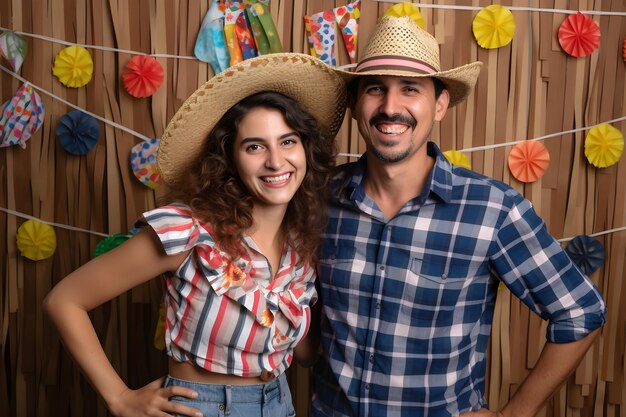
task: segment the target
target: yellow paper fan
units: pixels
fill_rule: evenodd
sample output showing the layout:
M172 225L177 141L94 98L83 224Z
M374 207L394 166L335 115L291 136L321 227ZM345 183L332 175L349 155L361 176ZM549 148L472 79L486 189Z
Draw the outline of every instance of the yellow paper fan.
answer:
M69 46L60 51L55 58L53 69L53 73L65 86L78 88L85 85L91 80L93 71L93 62L89 53L85 48L78 46Z
M584 148L586 157L591 164L599 168L605 168L617 163L623 153L624 145L624 139L622 134L619 130L608 124L600 124L591 129L586 136Z
M467 169L471 169L471 163L469 159L466 154L455 150L449 150L442 153L450 163Z
M405 16L409 16L420 28L425 29L425 23L423 17L420 12L418 7L413 4L409 2L404 2L402 3L398 3L391 7L384 13L383 17L389 16L400 17Z
M473 32L478 44L483 48L488 49L499 48L511 42L515 32L515 20L510 10L504 6L498 5L491 5L482 9L475 17L472 24Z
M35 220L28 220L21 225L16 235L17 246L23 256L29 259L37 261L48 258L55 252L56 246L56 238L54 230L51 226Z

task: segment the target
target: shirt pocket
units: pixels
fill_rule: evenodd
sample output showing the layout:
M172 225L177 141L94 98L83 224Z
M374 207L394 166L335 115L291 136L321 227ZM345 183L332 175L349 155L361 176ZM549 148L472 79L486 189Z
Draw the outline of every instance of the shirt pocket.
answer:
M356 279L352 279L356 254L356 248L352 242L333 242L327 239L322 246L322 255L319 260L318 265L318 279L321 283L322 295L322 301L330 305L339 306L347 305L349 301L348 297L351 291L351 286L355 285L354 281L359 281Z

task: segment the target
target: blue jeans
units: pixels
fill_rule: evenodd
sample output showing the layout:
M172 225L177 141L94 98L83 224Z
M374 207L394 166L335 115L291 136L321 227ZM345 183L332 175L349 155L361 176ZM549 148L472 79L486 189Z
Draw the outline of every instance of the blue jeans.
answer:
M177 379L169 376L165 379L164 387L175 386L181 386L190 388L198 392L198 397L193 399L177 396L171 398L172 401L193 407L201 411L205 417L295 417L295 410L292 404L292 398L284 373L277 378L266 384L246 385L226 385L199 383Z

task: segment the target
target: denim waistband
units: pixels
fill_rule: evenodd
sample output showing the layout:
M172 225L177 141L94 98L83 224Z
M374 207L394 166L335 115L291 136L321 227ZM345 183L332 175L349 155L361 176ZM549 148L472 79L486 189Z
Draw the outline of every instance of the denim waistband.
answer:
M264 384L244 385L231 385L211 384L182 380L168 375L164 383L164 387L175 386L179 386L191 388L198 393L197 400L202 401L230 404L235 403L265 403L275 398L280 396L283 390L288 389L286 378L284 373L272 381Z

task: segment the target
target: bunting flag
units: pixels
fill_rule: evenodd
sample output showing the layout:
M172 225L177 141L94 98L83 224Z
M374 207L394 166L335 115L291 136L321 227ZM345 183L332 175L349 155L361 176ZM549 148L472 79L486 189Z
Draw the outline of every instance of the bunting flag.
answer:
M27 43L24 37L11 31L6 31L0 35L0 53L9 63L15 72L19 72L19 71L27 53Z
M29 84L25 83L18 90L14 96L3 105L0 120L0 147L6 147L18 144L23 148L26 148L26 142L39 128L42 125L45 113L43 103L40 97Z
M245 4L243 10L236 19L235 24L235 29L238 41L244 60L258 56L258 52L250 23L247 12L245 12Z
M219 73L228 68L230 61L230 55L226 43L223 30L224 22L224 12L223 7L218 0L214 0L209 8L204 18L195 44L194 53L198 59L211 65L215 73Z
M345 46L351 63L356 63L356 55L358 30L360 15L361 0L357 0L350 4L332 9L338 26L341 31Z
M310 44L311 55L318 57L322 61L331 66L336 66L336 61L334 48L335 44L335 18L332 10L327 10L308 16L304 16L306 31L307 29L307 38Z
M236 21L241 14L245 7L244 4L238 1L226 1L225 6L226 4L224 23L224 34L226 42L230 55L230 65L232 66L243 61L244 59L237 37L236 30Z
M269 9L269 0L245 0L246 8L253 32L257 45L260 54L273 53L278 53L282 52L282 45L276 28Z

